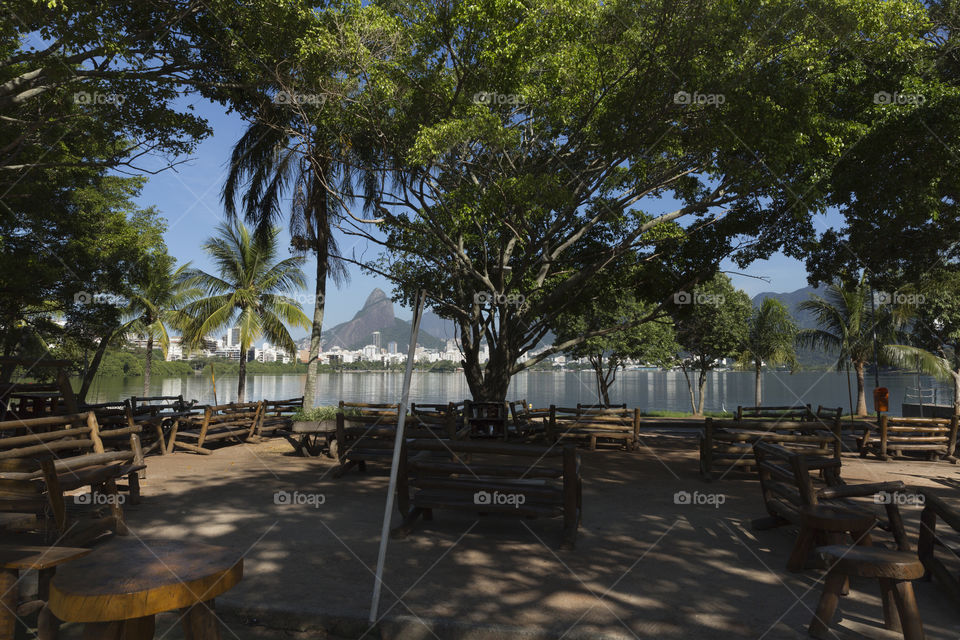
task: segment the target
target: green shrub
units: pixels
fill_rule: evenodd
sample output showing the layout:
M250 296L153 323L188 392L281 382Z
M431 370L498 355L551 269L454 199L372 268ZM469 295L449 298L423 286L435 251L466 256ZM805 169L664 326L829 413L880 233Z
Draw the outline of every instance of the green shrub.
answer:
M298 410L292 417L292 421L305 422L309 422L331 420L335 420L337 415L340 411L339 406L319 406L309 410ZM344 414L350 416L360 415L359 410L354 408L344 410Z

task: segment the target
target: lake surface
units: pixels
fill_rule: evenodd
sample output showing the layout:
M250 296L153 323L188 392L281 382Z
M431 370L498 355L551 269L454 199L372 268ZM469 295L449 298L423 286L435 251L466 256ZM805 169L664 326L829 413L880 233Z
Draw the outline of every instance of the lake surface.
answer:
M847 374L832 372L764 372L763 377L763 404L770 406L804 403L849 409ZM681 371L626 371L620 373L611 393L611 402L652 410L690 411L689 392ZM513 377L508 398L527 401L535 406L590 404L597 403L596 386L592 372L526 372ZM335 404L340 400L363 402L399 402L403 376L401 372L346 372L334 374L321 374L318 381L317 404ZM236 400L237 377L218 377L215 399L213 385L208 375L152 379L151 395L181 395L205 404ZM754 405L754 374L750 372L719 371L709 373L705 409L710 410L735 410L738 405ZM411 401L429 403L459 401L471 396L463 374L414 372L411 389ZM246 394L248 400L292 398L302 395L305 375L248 375ZM142 378L101 378L95 381L89 394L90 402L106 402L142 394ZM906 389L917 386L917 375L908 374L881 374L879 383L890 390L890 414L899 416ZM944 385L924 376L921 380L924 388L939 387L938 400L942 405L952 403L952 392ZM868 409L872 409L873 376L867 376ZM851 388L856 403L856 381L851 377Z

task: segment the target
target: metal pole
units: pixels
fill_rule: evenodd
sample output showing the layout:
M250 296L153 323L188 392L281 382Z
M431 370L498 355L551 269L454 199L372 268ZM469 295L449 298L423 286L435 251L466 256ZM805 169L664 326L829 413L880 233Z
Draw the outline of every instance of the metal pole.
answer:
M417 303L415 308L407 360L402 388L402 393L398 413L397 432L395 438L389 485L383 520L375 577L375 581L369 620L371 625L376 623L381 592L383 568L385 563L391 518L394 502L400 456L404 434L406 410L408 405L413 366L420 323L426 294L426 290L421 290L418 294Z

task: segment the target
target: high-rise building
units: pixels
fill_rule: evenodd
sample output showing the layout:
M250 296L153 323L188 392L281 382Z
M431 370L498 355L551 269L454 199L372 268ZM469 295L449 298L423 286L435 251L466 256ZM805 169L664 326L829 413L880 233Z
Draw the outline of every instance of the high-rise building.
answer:
M396 341L390 341L387 346L388 352L391 354L396 354L398 351L398 345Z
M376 353L380 354L381 344L381 331L373 331L373 342L376 349Z

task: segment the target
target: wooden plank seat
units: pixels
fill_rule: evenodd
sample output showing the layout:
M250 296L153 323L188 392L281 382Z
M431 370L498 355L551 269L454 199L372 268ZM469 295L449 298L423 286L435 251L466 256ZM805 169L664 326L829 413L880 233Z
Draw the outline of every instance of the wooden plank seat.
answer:
M506 402L493 402L465 400L463 412L463 425L472 438L499 438L505 440L509 438L511 433L508 406Z
M900 481L848 485L840 476L842 461L837 457L809 455L788 448L758 439L753 445L762 495L768 516L753 520L754 529L763 530L791 523L798 526L802 524L804 508L822 505L842 509L855 514L863 514L877 517L879 527L890 532L899 550L908 551L910 547L896 501L892 499L885 502L881 511L875 497L905 491L905 484ZM823 481L815 485L811 472L820 472ZM870 498L870 501L859 501L854 498Z
M625 408L585 408L581 405L575 408L565 408L551 405L549 417L546 426L547 441L552 443L570 440L586 445L592 450L596 450L598 442L611 441L622 446L628 451L632 451L636 448L639 438L640 409L629 410Z
M268 435L278 435L278 431L289 430L293 423L292 416L303 409L304 397L282 400L265 400L262 417L255 435L261 436Z
M738 406L734 420L740 422L753 419L774 420L799 421L813 421L817 416L813 412L810 404L803 405L773 406L748 407Z
M40 611L38 638L45 639L52 637L44 609L49 596L49 585L58 565L80 558L90 553L91 549L82 548L0 544L0 639L11 639L15 637L17 618L23 618ZM38 575L38 585L36 597L20 601L20 580L22 571L36 571Z
M182 395L174 396L131 396L130 401L131 410L135 423L141 424L143 431L142 436L145 455L157 450L162 456L170 451L168 434L174 430L179 420L196 414L196 400L185 401Z
M135 453L131 450L108 451L104 445L95 413L83 413L0 423L0 436L18 429L26 429L28 434L0 437L0 512L30 514L36 517L20 533L39 534L47 543L57 539L59 544L82 544L108 532L126 533L121 504L125 501L118 488L118 480L126 478L131 503L140 502L139 472L144 466L134 461ZM90 492L67 500L65 493L90 486Z
M338 413L336 421L336 438L329 448L340 465L331 473L334 478L339 478L355 466L362 472L366 471L366 462L391 462L397 430L397 418L383 415L373 415L361 416ZM407 416L404 429L405 438L447 439L451 440L465 437L467 428L457 431L455 416L451 414L431 416L421 414L416 416Z
M242 442L254 438L263 414L263 402L250 402L248 403L232 403L205 407L201 415L182 417L174 425L169 436L168 451L173 452L177 447L208 456L214 452L208 446L213 443Z
M582 515L582 484L579 456L574 446L546 447L485 441L413 439L404 443L398 470L397 499L403 522L391 532L393 536L403 537L409 534L418 518L432 520L434 509L453 509L482 514L494 514L515 517L559 517L563 518L562 548L573 548Z
M518 435L526 437L536 436L540 434L545 434L550 416L550 407L534 408L525 399L520 401L511 401L508 403L513 426Z
M946 460L956 464L960 461L957 456L958 416L948 419L924 418L898 418L881 414L879 424L869 424L862 434L860 453L862 457L872 454L885 461L893 457L903 457L907 454L921 454L932 460Z
M699 440L700 472L703 478L712 481L718 472L722 478L732 471L751 471L756 465L753 446L758 441L773 443L814 456L832 456L839 458L842 449L840 437L841 424L838 417L831 423L816 421L773 421L755 420L743 421L715 419L707 416L704 421Z
M924 566L928 577L932 577L946 592L956 605L960 605L960 510L952 507L928 489L920 488L918 493L924 497L924 508L922 512L918 546L918 555ZM941 521L944 526L937 527Z

